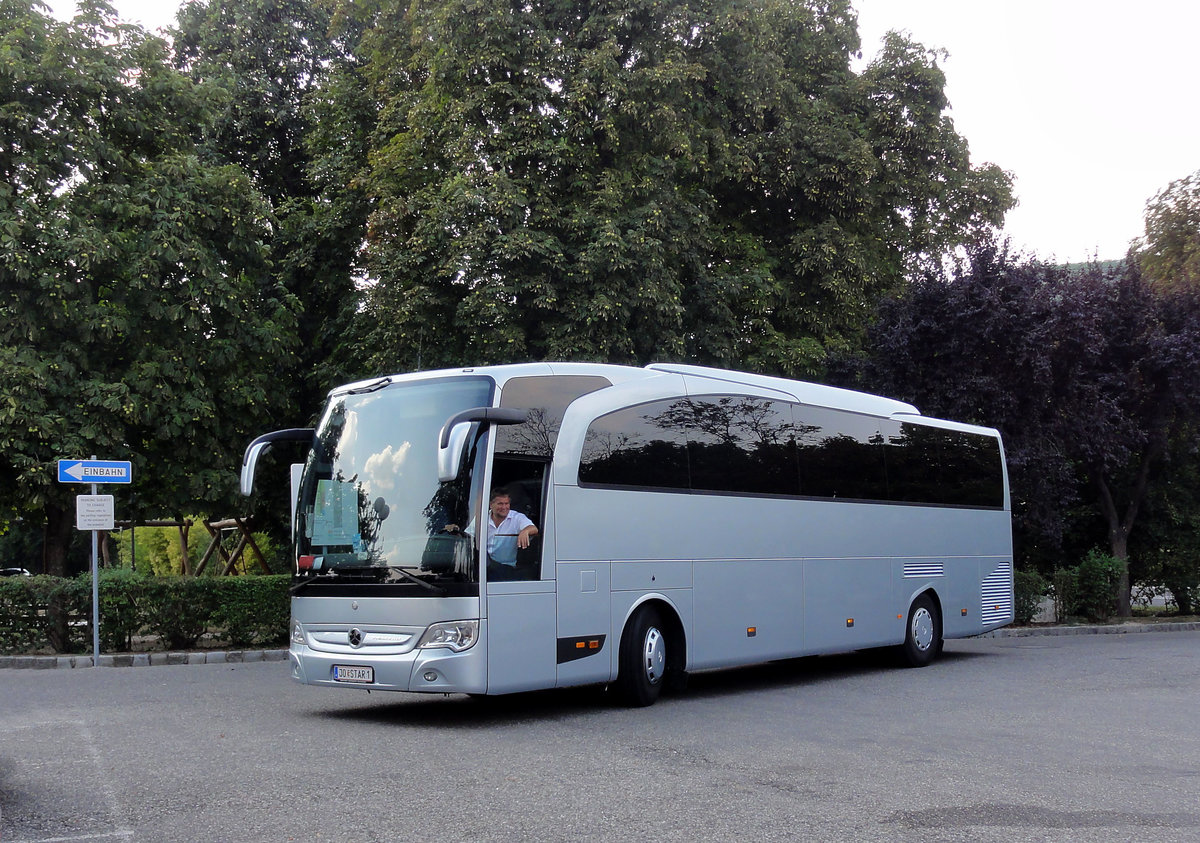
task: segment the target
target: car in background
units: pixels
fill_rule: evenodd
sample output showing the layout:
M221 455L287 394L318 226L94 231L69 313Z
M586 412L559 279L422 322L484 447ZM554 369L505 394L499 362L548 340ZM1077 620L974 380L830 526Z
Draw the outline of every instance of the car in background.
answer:
M31 574L28 570L18 567L7 567L5 568L0 568L0 576L31 576Z

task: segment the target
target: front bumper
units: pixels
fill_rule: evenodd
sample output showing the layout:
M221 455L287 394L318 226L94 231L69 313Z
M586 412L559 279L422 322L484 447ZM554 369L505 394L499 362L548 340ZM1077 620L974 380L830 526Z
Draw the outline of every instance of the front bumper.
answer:
M363 655L317 651L306 644L292 643L289 652L292 679L304 684L370 690L406 691L411 692L484 694L487 689L487 662L484 632L481 624L480 639L470 649L457 653L445 648L415 649L406 653L386 655ZM371 667L374 672L374 681L370 683L342 681L333 679L335 665Z

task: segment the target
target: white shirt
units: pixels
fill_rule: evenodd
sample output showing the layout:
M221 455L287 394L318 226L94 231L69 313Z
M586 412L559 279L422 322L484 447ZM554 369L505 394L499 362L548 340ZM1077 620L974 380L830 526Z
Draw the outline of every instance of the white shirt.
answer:
M487 549L489 559L500 564L515 566L517 551L517 536L525 527L533 526L533 522L521 513L514 510L510 510L507 517L497 526L489 513L487 520L488 528L488 542Z

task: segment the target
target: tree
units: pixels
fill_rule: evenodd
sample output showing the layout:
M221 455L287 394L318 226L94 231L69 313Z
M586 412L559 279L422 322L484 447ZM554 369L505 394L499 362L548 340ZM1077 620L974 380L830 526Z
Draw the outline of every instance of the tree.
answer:
M1173 438L1193 427L1200 414L1200 297L1192 293L1154 294L1134 264L1110 273L1095 265L1078 274L1033 260L1018 260L1001 248L979 248L952 278L930 277L885 304L871 333L862 383L884 393L911 400L925 412L998 427L1005 438L1015 511L1026 557L1052 556L1061 545L1077 495L1085 494L1105 524L1111 555L1127 561L1130 537ZM1126 571L1121 613L1128 616L1130 587Z
M117 24L113 9L99 0L85 0L72 23L56 22L37 7L12 0L0 0L0 86L5 107L0 114L0 374L5 386L0 412L0 500L21 511L42 513L45 525L44 571L66 574L65 546L72 532L69 490L56 483L55 459L93 455L132 461L139 500L177 511L232 499L238 452L279 395L272 372L287 359L292 303L266 276L262 244L266 223L261 202L240 168L209 163L198 154L192 132L210 120L211 93L170 68L165 43L136 27Z
M1200 170L1187 177L1174 181L1147 203L1145 215L1145 236L1134 246L1134 252L1148 281L1157 289L1169 292L1180 289L1200 287Z
M1167 460L1151 489L1139 520L1139 530L1130 537L1130 557L1139 563L1133 573L1146 581L1164 585L1172 594L1181 614L1193 614L1200 610L1200 450L1195 429L1191 428L1173 438Z
M334 18L331 5L314 0L247 0L233 4L216 0L191 0L181 7L174 36L174 64L194 78L224 92L204 144L209 155L241 167L268 203L270 217L265 239L271 276L299 302L295 367L282 375L291 394L292 415L303 421L333 383L344 378L335 361L358 299L354 284L355 263L363 241L367 201L354 184L354 174L366 164L366 133L370 118L361 111L362 87L350 47L358 38L358 29L351 13ZM337 107L330 107L330 91L338 92Z
M995 167L971 168L963 141L945 115L944 79L932 53L895 35L865 74L852 73L849 58L860 46L849 3L759 1L748 7L725 0L620 1L614 4L508 3L495 0L429 0L381 7L358 52L378 106L365 189L376 202L368 229L367 267L373 283L360 323L373 367L384 369L562 357L638 362L661 356L789 373L813 372L823 361L825 348L844 345L859 332L872 302L911 266L999 222L1012 201L1009 178Z
M966 264L957 266L949 279L938 272L927 274L895 296L884 300L867 336L865 360L836 363L833 370L849 369L839 378L850 385L914 402L924 413L997 427L1003 435L1010 479L1018 555L1029 561L1051 564L1058 558L1079 492L1073 464L1058 446L1059 412L1052 398L1067 384L1066 361L1085 352L1075 338L1058 336L1054 289L1067 286L1070 278L1063 269L1033 261L1021 261L1002 248L984 246L973 249Z

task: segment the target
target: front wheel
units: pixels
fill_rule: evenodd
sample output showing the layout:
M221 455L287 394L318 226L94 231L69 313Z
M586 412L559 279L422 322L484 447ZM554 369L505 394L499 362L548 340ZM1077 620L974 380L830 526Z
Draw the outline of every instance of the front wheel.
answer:
M662 689L668 664L668 643L659 612L651 606L644 606L637 610L627 626L620 643L617 689L621 697L627 704L635 706L648 706L656 701Z
M936 658L942 647L942 631L941 616L933 599L927 594L922 594L915 599L909 611L906 639L901 649L905 663L913 667L922 667L928 665Z

